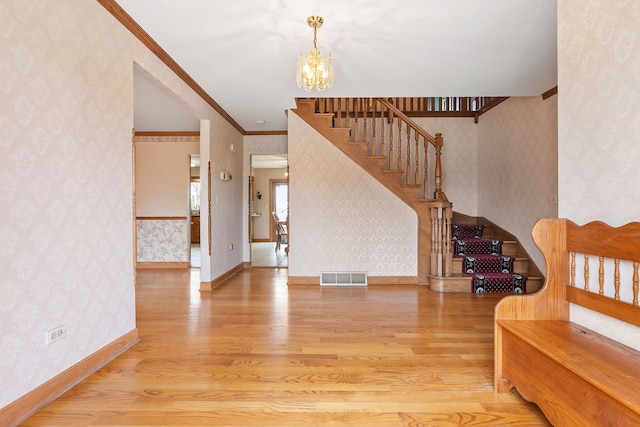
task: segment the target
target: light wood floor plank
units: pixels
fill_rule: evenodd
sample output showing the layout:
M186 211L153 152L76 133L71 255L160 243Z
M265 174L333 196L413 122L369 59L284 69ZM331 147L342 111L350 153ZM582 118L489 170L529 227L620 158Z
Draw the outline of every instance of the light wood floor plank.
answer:
M23 426L273 426L334 426L399 427L475 425L549 426L537 407L522 400L516 393L498 395L493 392L493 308L500 297L433 293L428 288L411 285L377 285L366 288L323 288L316 286L286 286L286 269L253 269L240 273L210 293L199 293L200 279L197 271L143 270L138 272L137 297L137 327L142 341L23 423Z

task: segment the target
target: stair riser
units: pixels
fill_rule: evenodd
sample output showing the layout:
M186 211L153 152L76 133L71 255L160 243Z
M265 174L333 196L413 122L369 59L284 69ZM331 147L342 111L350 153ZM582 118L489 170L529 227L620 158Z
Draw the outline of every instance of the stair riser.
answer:
M512 241L503 241L502 246L502 254L508 256L515 257L516 255L516 242Z
M515 258L513 265L513 272L519 274L528 275L528 260L524 258ZM463 259L459 257L453 257L453 267L452 272L457 274L462 272Z
M430 282L429 286L431 290L442 293L471 293L471 288L469 278L469 276L461 276L454 274L453 276L447 277L430 277ZM540 277L528 277L527 282L527 294L535 293L543 286L543 279Z

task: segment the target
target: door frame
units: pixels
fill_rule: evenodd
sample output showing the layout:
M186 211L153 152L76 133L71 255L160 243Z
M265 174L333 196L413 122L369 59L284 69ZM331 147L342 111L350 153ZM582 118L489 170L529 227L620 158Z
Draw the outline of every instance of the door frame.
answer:
M287 177L286 179L269 179L269 215L271 215L275 208L274 200L275 194L275 186L281 184L285 184L289 185L289 181ZM276 241L276 232L275 225L272 219L270 219L270 238L271 242ZM287 199L287 209L289 202Z

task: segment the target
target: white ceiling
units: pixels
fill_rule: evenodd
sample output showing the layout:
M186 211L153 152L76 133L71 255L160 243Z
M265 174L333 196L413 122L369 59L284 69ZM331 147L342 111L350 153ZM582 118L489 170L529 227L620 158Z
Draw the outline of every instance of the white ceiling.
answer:
M420 96L536 96L556 86L556 0L407 0L399 1L349 0L116 0L120 6L246 131L286 130L285 110L293 107L295 97L316 96L339 97L378 96L387 97ZM313 44L313 30L306 25L306 17L321 14L326 22L318 31L318 43L330 49L334 59L335 85L324 92L310 94L297 87L295 75L296 58L300 50ZM160 103L155 86L142 82L136 79L136 130L198 130L197 121L169 98ZM159 129L168 126L184 128ZM262 119L266 124L255 124Z

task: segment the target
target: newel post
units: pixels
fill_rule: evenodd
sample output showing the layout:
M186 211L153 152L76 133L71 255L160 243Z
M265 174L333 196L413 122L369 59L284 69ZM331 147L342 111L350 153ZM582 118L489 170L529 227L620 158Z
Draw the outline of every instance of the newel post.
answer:
M430 203L432 225L431 266L431 275L438 277L447 277L452 275L452 253L453 251L451 239L452 205L450 202L443 202L435 201Z
M446 201L446 197L442 191L442 171L441 156L443 144L443 138L441 133L436 133L435 138L435 167L434 188L435 186L434 195L434 199L438 200L442 200L443 195Z

